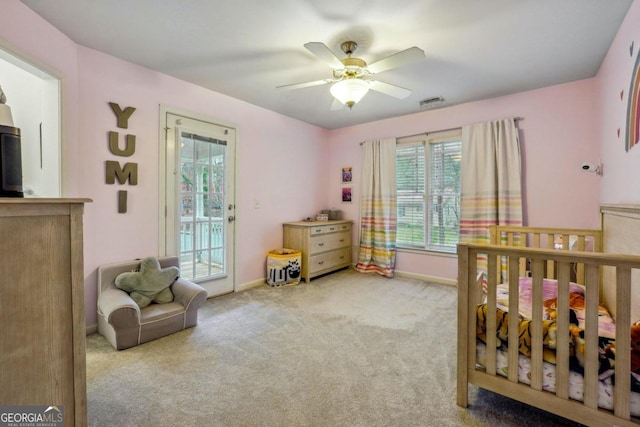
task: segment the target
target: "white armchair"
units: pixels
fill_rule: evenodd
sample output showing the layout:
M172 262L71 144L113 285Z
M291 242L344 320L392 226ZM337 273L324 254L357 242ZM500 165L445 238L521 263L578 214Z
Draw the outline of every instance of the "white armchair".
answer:
M129 348L179 331L196 325L198 310L207 299L207 291L193 282L180 278L170 287L174 297L174 302L162 304L152 304L141 309L131 297L124 291L115 287L115 279L120 273L134 271L140 264L141 260L105 265L98 268L98 332L102 335L118 350ZM158 258L161 268L172 266L179 267L179 259L175 257Z

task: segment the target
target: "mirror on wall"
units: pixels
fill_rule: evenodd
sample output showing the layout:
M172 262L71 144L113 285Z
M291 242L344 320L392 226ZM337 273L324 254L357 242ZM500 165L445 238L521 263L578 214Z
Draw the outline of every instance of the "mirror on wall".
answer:
M24 197L61 197L61 147L60 80L7 51L0 48L0 85L6 97L6 103L11 109L14 126L20 129L21 139L22 172Z

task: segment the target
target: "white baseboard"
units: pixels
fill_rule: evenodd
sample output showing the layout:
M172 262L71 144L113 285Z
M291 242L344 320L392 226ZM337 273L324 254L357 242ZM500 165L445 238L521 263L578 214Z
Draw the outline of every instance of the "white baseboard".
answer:
M403 277L421 280L427 282L442 284L453 286L457 286L457 281L453 279L444 278L440 277L408 272L400 271L397 270L393 273L398 276Z
M86 335L88 336L93 334L97 332L97 324L95 325L91 325L86 327Z
M238 292L261 286L266 285L266 279L262 278L236 286L235 291L236 292Z

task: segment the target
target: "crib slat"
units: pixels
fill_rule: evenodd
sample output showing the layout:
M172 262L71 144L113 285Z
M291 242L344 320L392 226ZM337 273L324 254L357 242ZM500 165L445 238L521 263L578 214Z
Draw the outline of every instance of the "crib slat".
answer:
M555 264L553 260L548 260L546 263L546 277L549 278L555 278ZM554 246L555 234L551 233L546 235L546 245L547 249L554 249Z
M469 248L459 244L457 249L458 259L458 327L459 333L457 339L457 375L456 400L457 404L463 407L467 407L468 401L468 383L469 379L468 370L469 363L475 363L475 359L468 359L469 342L468 331L469 324L475 325L474 321L468 317L469 304L474 302L469 291L469 287L470 281L469 276L477 272L476 268L471 269L468 264L469 256ZM474 354L475 352L475 340L474 343Z
M527 248L528 235L525 233L518 233L517 237L517 242L519 247ZM520 258L519 269L519 273L520 277L522 277L526 276L527 264L527 259L525 258Z
M569 333L557 333L556 364L556 395L566 400L569 396ZM557 331L569 331L569 295L570 267L570 263L566 262L558 262L558 288L557 311Z
M487 315L485 320L486 324L486 372L491 375L496 375L496 369L496 303L498 268L498 257L494 255L488 255L488 279L487 302Z
M508 256L509 286L509 310L508 333L508 379L513 382L518 382L519 341L519 279L518 275L519 257L515 256Z
M629 419L630 413L630 398L629 394L630 386L630 374L631 370L630 361L630 334L627 325L631 325L630 311L631 291L631 268L618 267L616 270L616 280L617 284L616 293L616 332L615 336L616 342L615 376L616 380L614 395L614 411L615 415L622 418Z
M533 247L538 248L540 248L540 233L535 232L534 234L533 232Z
M599 269L597 265L593 264L588 264L586 268L585 315L586 316L585 323L584 337L585 343L584 358L584 405L591 408L597 408L598 398L598 320L599 288L598 284L599 278Z
M469 372L476 364L476 325L475 306L477 302L476 294L477 290L472 288L476 285L475 277L477 273L477 255L467 247L459 245L457 249L458 257L458 287L459 291L458 300L458 322L459 334L457 340L457 375L456 400L457 404L466 408L468 404L468 390Z
M531 387L536 390L542 390L543 358L543 350L542 346L543 342L542 329L542 310L544 262L538 259L532 261L532 286L533 290L532 297L532 314L531 337Z
M489 225L489 235L490 241L489 239L490 244L495 245L501 244L499 243L500 236L498 236L497 225Z
M593 251L596 252L602 252L603 248L603 243L602 234L601 232L599 233L594 233L593 236Z
M577 283L584 283L584 274L585 276L584 268L584 264L582 263L578 263L577 265L576 278ZM586 240L584 235L579 235L578 237L577 244L577 248L575 248L579 251L585 251L586 249Z

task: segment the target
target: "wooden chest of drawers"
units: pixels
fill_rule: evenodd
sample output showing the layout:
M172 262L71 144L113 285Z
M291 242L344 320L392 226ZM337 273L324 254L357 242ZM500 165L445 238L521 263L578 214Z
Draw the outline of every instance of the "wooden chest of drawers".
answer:
M346 267L351 265L351 237L352 221L348 220L333 220L335 221L291 222L283 224L284 237L283 242L285 248L300 250L302 254L302 277L308 284L311 278Z
M64 427L87 426L86 354L85 343L86 337L85 314L82 221L84 206L88 199L0 198L0 270L2 277L0 288L0 323L2 330L0 349L0 404L9 406L58 405L64 407ZM18 421L7 425L50 425Z

